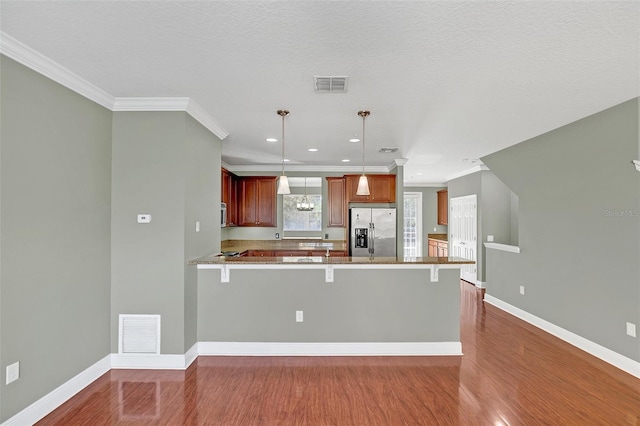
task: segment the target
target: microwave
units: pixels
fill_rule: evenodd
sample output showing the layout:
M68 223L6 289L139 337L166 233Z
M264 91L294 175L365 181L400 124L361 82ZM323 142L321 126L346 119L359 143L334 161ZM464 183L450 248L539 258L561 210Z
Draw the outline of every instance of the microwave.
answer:
M221 204L221 227L226 227L227 225L227 204L223 202Z

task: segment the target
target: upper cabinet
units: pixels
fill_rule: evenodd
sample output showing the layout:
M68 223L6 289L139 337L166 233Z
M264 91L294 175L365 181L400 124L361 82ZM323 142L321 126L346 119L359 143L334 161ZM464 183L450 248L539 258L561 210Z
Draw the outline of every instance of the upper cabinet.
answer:
M346 227L346 206L347 206L345 194L345 177L327 177L328 202L327 223L327 227Z
M237 226L238 223L237 218L238 207L237 188L237 176L223 168L221 169L221 201L227 204L227 226Z
M356 195L356 192L360 175L345 175L346 184L347 202L376 203L396 203L396 174L367 174L369 185L370 195L366 196Z
M238 177L238 226L247 226L275 227L277 223L276 214L276 185L277 177L249 176L247 177Z
M437 223L440 225L448 225L448 190L444 189L446 190L441 190L437 192L437 219L438 217Z

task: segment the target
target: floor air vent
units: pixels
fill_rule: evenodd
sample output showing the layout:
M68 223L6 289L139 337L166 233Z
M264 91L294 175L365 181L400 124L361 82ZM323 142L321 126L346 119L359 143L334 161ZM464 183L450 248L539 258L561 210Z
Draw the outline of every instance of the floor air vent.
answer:
M119 354L160 354L160 315L145 315L121 314L119 317Z

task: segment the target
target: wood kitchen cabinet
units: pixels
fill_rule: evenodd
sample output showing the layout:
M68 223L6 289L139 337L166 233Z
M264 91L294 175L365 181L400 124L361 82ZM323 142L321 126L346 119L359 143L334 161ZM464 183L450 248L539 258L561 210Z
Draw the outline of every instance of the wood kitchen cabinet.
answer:
M227 226L237 226L238 222L237 215L238 217L237 176L222 167L221 172L221 201L227 204Z
M446 190L441 190L437 192L437 223L440 225L448 225L448 190L444 189Z
M345 188L345 178L341 177L327 177L328 200L327 205L328 209L327 216L327 227L346 227L346 215L347 206Z
M276 217L276 183L277 177L249 176L245 177L239 177L238 182L238 226L244 226L275 227L277 222Z
M369 202L376 203L396 203L396 175L392 174L367 174L369 184L370 196L364 196L356 195L357 188L359 179L361 175L345 175L347 198L347 202L360 202L365 203Z
M428 240L428 257L448 257L448 241L438 240L430 238Z

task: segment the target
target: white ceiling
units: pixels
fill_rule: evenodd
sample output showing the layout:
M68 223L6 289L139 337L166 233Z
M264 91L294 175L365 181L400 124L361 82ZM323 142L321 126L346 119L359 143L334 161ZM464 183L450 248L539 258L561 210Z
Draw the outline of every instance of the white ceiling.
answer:
M366 128L367 166L389 166L397 158L406 158L405 184L439 183L477 164L462 160L478 158L640 95L640 1L423 2L290 2L218 2L4 1L0 2L0 29L116 97L191 97L230 134L223 142L223 161L231 167L250 166L261 169L280 168L280 144L264 142L267 137L280 138L281 120L275 111L283 107L292 111L286 122L286 169L319 170L345 166L341 159L351 159L350 166L359 168L362 147L347 140L362 131L362 121L356 114L359 109L371 109ZM346 75L350 77L346 94L316 94L313 90L313 75ZM396 154L377 153L382 146L400 148Z

